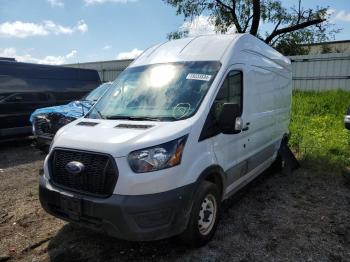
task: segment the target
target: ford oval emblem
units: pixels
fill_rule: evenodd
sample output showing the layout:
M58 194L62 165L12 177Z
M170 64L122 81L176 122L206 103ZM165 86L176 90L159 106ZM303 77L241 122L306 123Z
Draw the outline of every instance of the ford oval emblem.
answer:
M85 167L83 163L76 161L72 161L70 162L65 165L65 169L66 169L68 173L73 174L77 174L81 173L84 169Z

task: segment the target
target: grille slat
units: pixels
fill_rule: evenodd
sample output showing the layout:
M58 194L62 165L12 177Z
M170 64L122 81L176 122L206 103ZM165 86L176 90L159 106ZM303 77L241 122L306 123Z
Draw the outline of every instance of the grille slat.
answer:
M50 158L51 176L55 185L63 187L86 194L90 194L104 197L112 194L117 181L118 173L117 167L114 164L114 160L108 155L90 152L70 150L66 149L55 149ZM82 163L85 167L81 173L77 174L71 174L66 169L66 165L72 161L77 161Z

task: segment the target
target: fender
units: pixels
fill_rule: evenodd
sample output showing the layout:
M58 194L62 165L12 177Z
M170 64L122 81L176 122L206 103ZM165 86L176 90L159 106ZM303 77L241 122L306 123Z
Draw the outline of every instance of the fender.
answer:
M216 177L221 180L214 182L219 183L221 184L220 192L221 190L221 199L223 199L226 186L226 175L224 171L221 166L217 165L212 165L203 170L202 172L197 179L195 183L195 188L194 192L196 192L198 188L202 181L207 180L212 181L210 180L214 178L210 176L218 176Z

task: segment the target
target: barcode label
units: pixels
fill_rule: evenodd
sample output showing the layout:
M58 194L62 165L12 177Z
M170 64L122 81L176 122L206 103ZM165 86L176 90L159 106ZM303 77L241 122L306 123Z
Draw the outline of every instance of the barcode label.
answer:
M186 78L186 79L191 80L209 81L210 81L210 80L212 76L213 75L201 74L189 73Z

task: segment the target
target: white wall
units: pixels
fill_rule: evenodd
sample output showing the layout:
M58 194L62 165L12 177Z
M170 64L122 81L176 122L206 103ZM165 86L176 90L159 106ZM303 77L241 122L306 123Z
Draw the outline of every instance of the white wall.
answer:
M108 61L93 62L74 64L70 64L64 65L68 67L80 68L89 69L93 69L97 70L100 76L101 81L106 82L112 81L134 60L112 60Z
M295 56L289 57L292 61L293 83L293 89L310 90L317 90L317 91L341 89L350 91L350 53L345 53L341 54L321 54L317 55Z

